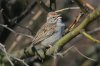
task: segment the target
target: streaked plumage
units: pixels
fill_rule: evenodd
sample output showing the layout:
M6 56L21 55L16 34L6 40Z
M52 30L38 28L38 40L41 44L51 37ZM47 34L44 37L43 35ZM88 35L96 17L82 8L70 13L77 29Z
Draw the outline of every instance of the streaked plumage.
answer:
M57 21L55 29L55 32L50 36L41 42L42 47L43 46L46 46L53 45L56 41L60 39L64 33L65 24L63 23L62 22L61 18L58 18Z
M47 44L48 45L55 42L56 41L60 38L61 38L62 34L62 28L66 25L63 24L60 16L58 15L56 15L58 14L54 12L50 12L49 14L48 12L47 21L40 29L35 36L33 40L33 44L35 44L41 42L41 45L46 45Z
M35 44L43 40L52 35L55 31L55 29L56 25L54 24L45 23L37 33L36 36L35 36L33 41L34 43Z

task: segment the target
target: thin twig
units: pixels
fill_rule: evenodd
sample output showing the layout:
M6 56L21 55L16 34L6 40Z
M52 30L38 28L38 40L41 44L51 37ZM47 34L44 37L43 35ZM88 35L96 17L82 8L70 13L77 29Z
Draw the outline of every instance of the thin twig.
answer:
M67 33L71 31L72 29L73 31L73 29L80 19L82 15L81 11L76 18L69 26L67 32L66 30Z
M81 10L84 14L88 14L89 12L86 7L83 0L74 0L78 6L79 6Z
M61 53L56 54L59 55L62 57L67 53L68 53L69 50L74 49L82 56L87 59L91 60L92 61L96 61L96 60L88 57L79 51L75 46L72 46L68 48L68 49Z
M87 58L87 59L92 61L96 61L96 60L88 57L82 53L75 47L74 48L79 54L85 58Z
M95 32L100 31L100 27L98 27L88 32L90 34Z
M13 56L12 56L9 54L7 52L4 45L0 43L0 48L5 54L8 60L11 64L13 66L15 65L13 63L10 59L10 57L16 59L16 60L21 62L22 63L26 66L30 66L28 64L23 61L25 60L22 60Z
M13 58L18 61L22 63L26 66L29 66L25 61L15 57L11 56Z
M92 5L85 1L84 2L85 6L86 6L93 11L95 11L95 9Z
M81 8L79 7L70 7L62 9L54 11L58 13L59 12L61 12L67 10L79 9Z
M67 53L69 53L67 52L73 48L73 46L69 47L68 49L61 53L57 53L57 55L62 57Z
M19 33L10 28L6 25L0 24L0 26L1 26L7 29L12 32L12 33L17 34L28 37L32 39L35 37L32 36L27 34Z
M49 7L47 6L49 3L49 1L47 0L47 2L45 3L41 0L37 0L41 6L46 12L50 12L51 11Z
M13 62L11 61L9 56L6 50L4 45L0 43L0 48L5 54L7 58L11 65L12 66L14 66Z

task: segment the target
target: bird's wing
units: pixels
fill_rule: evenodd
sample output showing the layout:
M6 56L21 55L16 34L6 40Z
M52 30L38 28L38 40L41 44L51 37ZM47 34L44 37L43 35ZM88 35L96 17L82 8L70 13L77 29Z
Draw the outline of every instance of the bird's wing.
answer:
M40 29L35 36L33 42L35 44L42 41L43 40L51 36L55 31L56 24L55 26L55 24L45 23Z

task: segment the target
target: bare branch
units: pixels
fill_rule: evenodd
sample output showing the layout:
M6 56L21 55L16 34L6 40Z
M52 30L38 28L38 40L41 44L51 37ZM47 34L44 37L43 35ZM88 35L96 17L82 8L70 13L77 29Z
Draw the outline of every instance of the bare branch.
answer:
M32 39L35 38L31 35L23 34L24 33L19 33L10 28L6 25L0 24L0 26L1 26L7 29L13 33L16 34L28 37Z
M82 56L87 59L92 61L96 61L96 60L88 57L82 53L75 47L73 48Z
M90 34L95 32L100 31L100 27L98 27L88 32Z
M11 60L10 58L13 58L18 61L22 63L26 66L30 66L28 64L23 61L25 60L22 60L10 55L11 54L8 54L6 50L4 45L0 43L0 48L5 54L7 58L11 65L12 66L14 66L14 64Z
M54 11L57 13L67 10L74 10L75 9L76 10L81 8L78 7L70 7L66 8Z
M67 33L74 29L75 26L78 22L82 16L83 14L80 12L74 21L74 22L71 23L67 29L66 32Z
M87 59L92 61L96 61L96 60L88 57L79 51L75 46L72 46L68 48L68 49L61 53L57 53L58 56L59 54L62 58L67 52L68 54L68 50L69 51L73 49L74 49L83 57Z
M72 31L68 33L63 37L55 43L53 47L48 49L46 52L47 55L52 55L50 54L54 53L57 48L60 48L70 41L72 39L78 35L80 34L80 30L84 29L88 24L92 22L99 17L100 17L100 9L97 10L87 16L81 23L81 24Z

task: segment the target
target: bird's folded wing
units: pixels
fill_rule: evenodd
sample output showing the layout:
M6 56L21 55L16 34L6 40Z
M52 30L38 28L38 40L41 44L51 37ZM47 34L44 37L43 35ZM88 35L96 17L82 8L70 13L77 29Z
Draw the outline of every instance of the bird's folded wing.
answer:
M55 33L55 29L56 25L55 24L45 23L40 29L37 33L35 37L34 38L33 43L35 44L42 41L43 40L51 36L52 36L53 33Z

